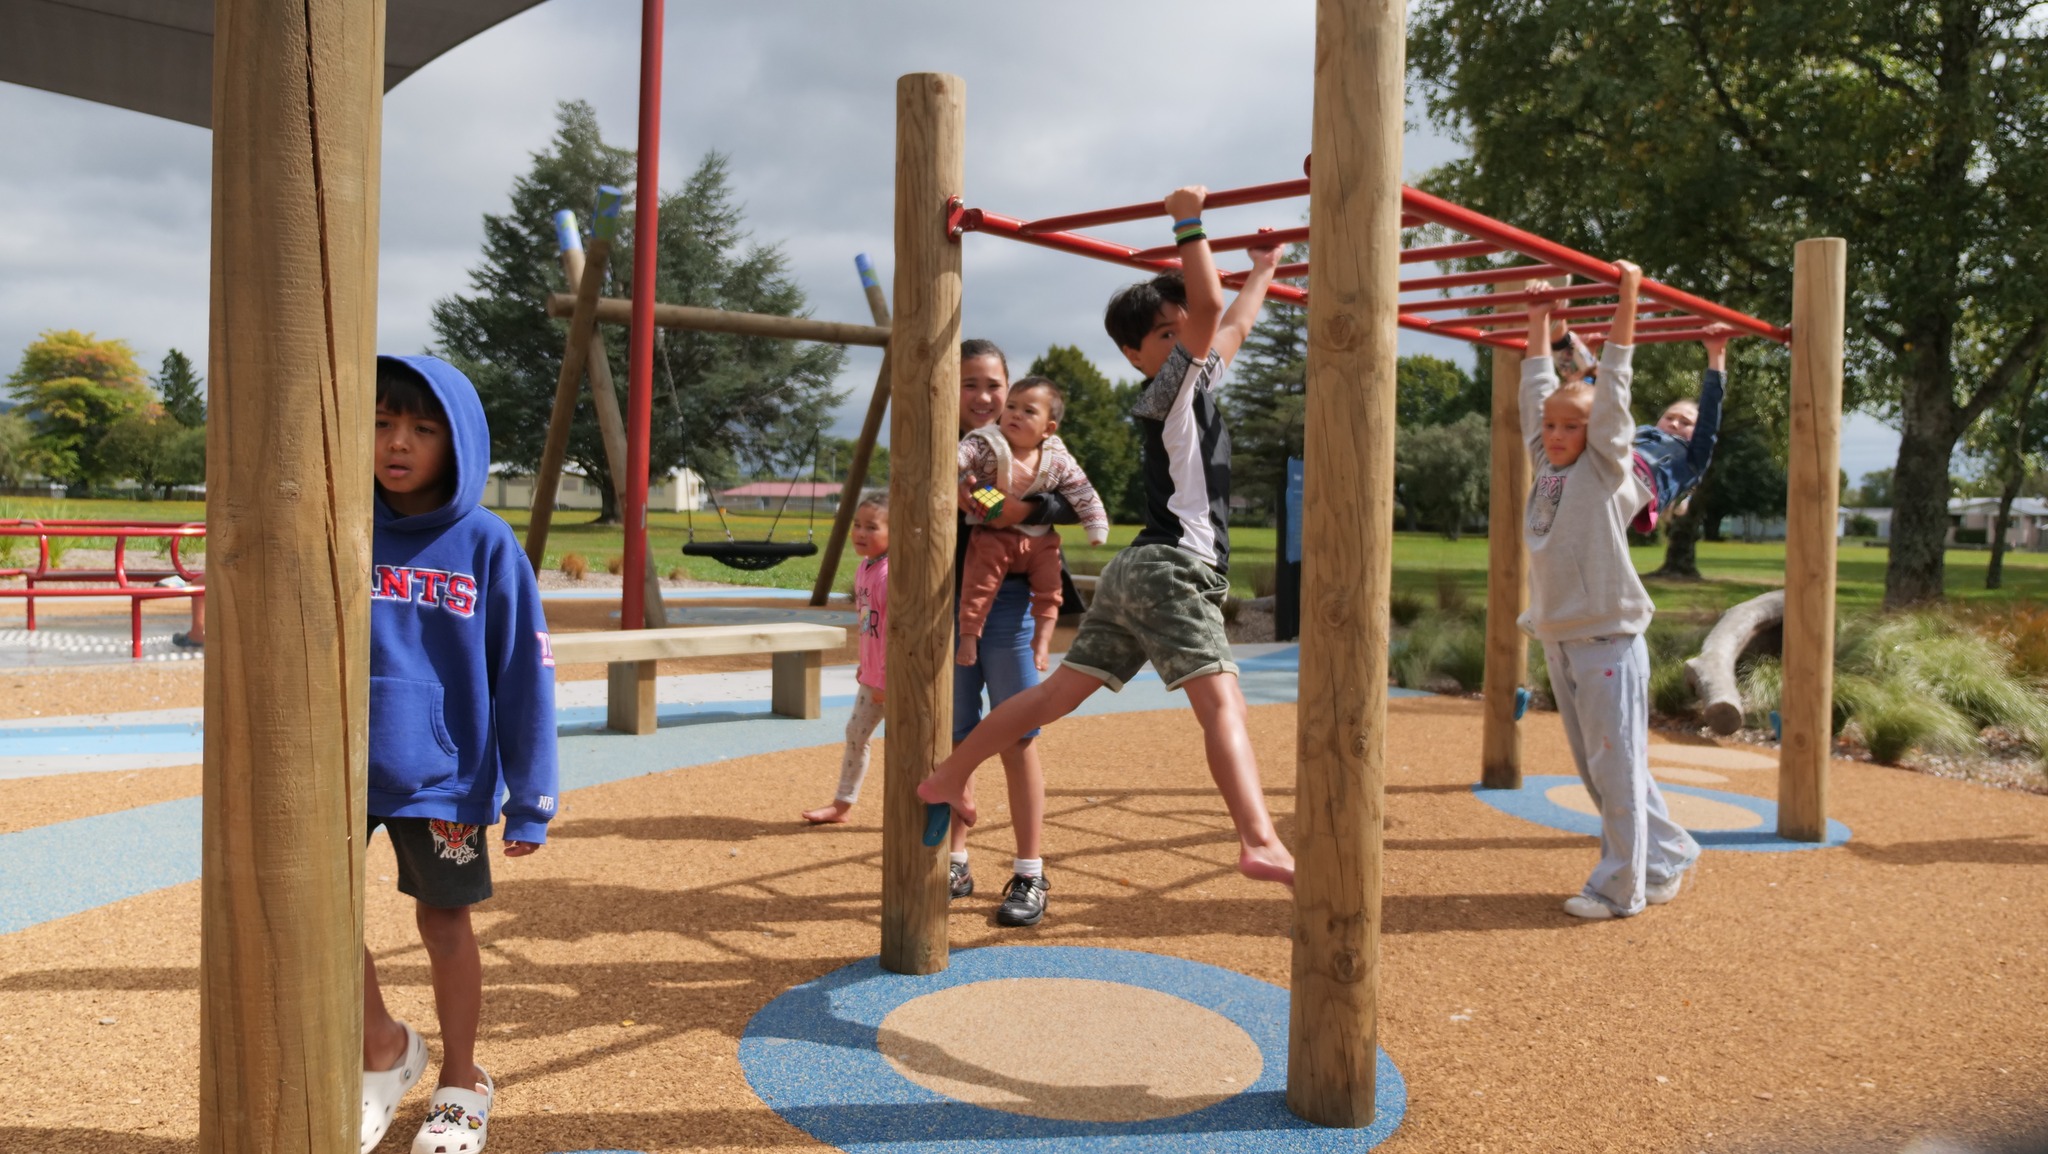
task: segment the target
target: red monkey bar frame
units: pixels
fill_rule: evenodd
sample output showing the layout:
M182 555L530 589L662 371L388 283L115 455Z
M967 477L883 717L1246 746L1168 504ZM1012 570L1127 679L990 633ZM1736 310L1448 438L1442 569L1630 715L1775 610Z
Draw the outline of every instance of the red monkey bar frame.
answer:
M1509 254L1535 262L1402 280L1402 292L1436 292L1520 281L1579 277L1585 282L1546 289L1438 296L1403 302L1399 322L1404 328L1479 344L1522 349L1527 341L1513 331L1527 322L1527 311L1497 311L1504 305L1610 297L1621 273L1617 266L1420 191L1403 186L1403 227L1436 225L1471 240L1403 250L1402 264L1436 262ZM1158 201L1025 221L956 202L947 207L951 235L979 232L1153 272L1180 268L1173 245L1141 249L1083 234L1076 229L1151 219L1164 213ZM1790 344L1790 330L1649 279L1642 280L1637 343L1673 343L1700 340L1709 324L1721 323L1745 334ZM1307 196L1310 181L1302 179L1210 192L1204 208L1224 208ZM1210 241L1212 252L1238 251L1265 244L1288 244L1308 239L1306 227L1219 237ZM1557 309L1552 315L1564 320L1608 318L1613 306L1586 304ZM1269 299L1306 305L1307 293L1296 285L1274 284ZM1306 276L1309 262L1281 265L1276 276L1286 278ZM1241 286L1248 270L1223 273L1226 286ZM1578 329L1596 340L1608 330L1603 322Z

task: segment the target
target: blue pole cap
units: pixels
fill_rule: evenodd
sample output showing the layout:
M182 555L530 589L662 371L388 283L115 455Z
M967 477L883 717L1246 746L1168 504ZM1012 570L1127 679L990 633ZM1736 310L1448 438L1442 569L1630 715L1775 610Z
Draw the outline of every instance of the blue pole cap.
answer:
M574 212L566 209L554 213L553 220L557 234L558 252L580 251L583 246L577 227L577 220Z
M1518 687L1515 692L1513 719L1518 722L1523 719L1531 703L1532 696L1530 691L1525 687Z
M594 212L593 233L595 237L608 241L615 239L618 229L620 212L625 196L624 191L616 186L602 185L598 188Z
M880 288L875 268L867 253L858 253L855 259L856 266L863 288Z

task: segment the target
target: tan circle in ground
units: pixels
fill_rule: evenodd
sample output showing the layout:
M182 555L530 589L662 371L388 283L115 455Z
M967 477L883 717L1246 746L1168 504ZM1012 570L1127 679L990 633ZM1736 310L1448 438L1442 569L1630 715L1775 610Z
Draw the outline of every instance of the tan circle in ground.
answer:
M1729 779L1724 775L1707 770L1658 765L1652 765L1651 772L1658 779L1693 785L1715 785L1727 783Z
M1749 829L1762 824L1762 817L1747 809L1728 803L1676 792L1664 794L1670 817L1689 831L1723 831ZM1545 795L1548 800L1564 808L1598 817L1598 811L1582 784L1574 782L1551 787Z
M1264 1068L1259 1046L1246 1032L1221 1014L1168 994L1119 983L1080 979L1021 978L977 982L912 999L889 1014L879 1027L878 1048L900 1075L945 1097L1011 1113L1074 1121L1133 1122L1188 1114L1235 1095L1255 1083Z
M1776 758L1744 750L1708 745L1685 745L1654 743L1648 746L1648 756L1652 761L1704 768L1731 770L1765 770L1778 768L1779 763Z

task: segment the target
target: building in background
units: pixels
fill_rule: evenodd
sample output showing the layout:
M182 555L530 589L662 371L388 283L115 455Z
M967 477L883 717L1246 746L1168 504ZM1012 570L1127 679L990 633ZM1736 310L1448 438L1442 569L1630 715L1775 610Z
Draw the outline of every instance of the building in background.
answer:
M649 485L648 508L652 511L678 512L705 508L706 489L701 476L686 468L677 470ZM484 502L488 507L503 509L531 509L533 501L533 478L531 474L513 474L506 466L493 464L487 481ZM555 505L557 509L601 510L602 491L574 465L565 465L557 491Z

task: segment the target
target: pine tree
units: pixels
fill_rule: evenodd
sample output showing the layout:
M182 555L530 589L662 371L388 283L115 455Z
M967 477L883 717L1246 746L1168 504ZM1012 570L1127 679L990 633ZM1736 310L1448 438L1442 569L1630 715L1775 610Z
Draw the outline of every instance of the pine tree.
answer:
M187 428L199 428L205 424L206 410L201 378L197 375L189 358L177 348L171 348L164 357L154 383L165 412L180 425Z
M1141 519L1142 479L1138 436L1129 415L1135 392L1135 385L1114 386L1076 346L1053 346L1031 363L1026 375L1045 376L1059 385L1065 395L1065 416L1057 433L1087 473L1113 521L1129 523Z
M582 102L564 102L550 150L534 155L532 169L513 183L510 213L486 216L483 261L470 275L475 295L449 297L434 304L433 322L441 352L475 381L491 425L495 460L530 471L540 460L568 324L545 316L545 296L569 290L559 268L552 215L565 206L586 216L598 184L630 185L633 154L602 141L593 108ZM655 341L650 465L654 477L686 465L715 486L755 469L795 476L812 466L807 457L837 398L830 388L844 357L839 347L719 334L658 331ZM705 155L680 191L663 195L660 208L657 301L779 315L801 315L807 304L778 247L751 242L730 188L726 158L714 151ZM594 414L585 400L572 426L569 457L603 494L602 521L617 518L617 503ZM628 211L612 253L608 296L631 297L634 237ZM626 403L628 330L605 328L609 358L622 409Z
M1266 509L1276 518L1285 481L1286 460L1303 456L1307 338L1306 312L1299 306L1273 303L1263 310L1233 362L1225 391L1232 445L1232 494ZM1285 256L1290 261L1305 259L1306 249L1299 245Z

